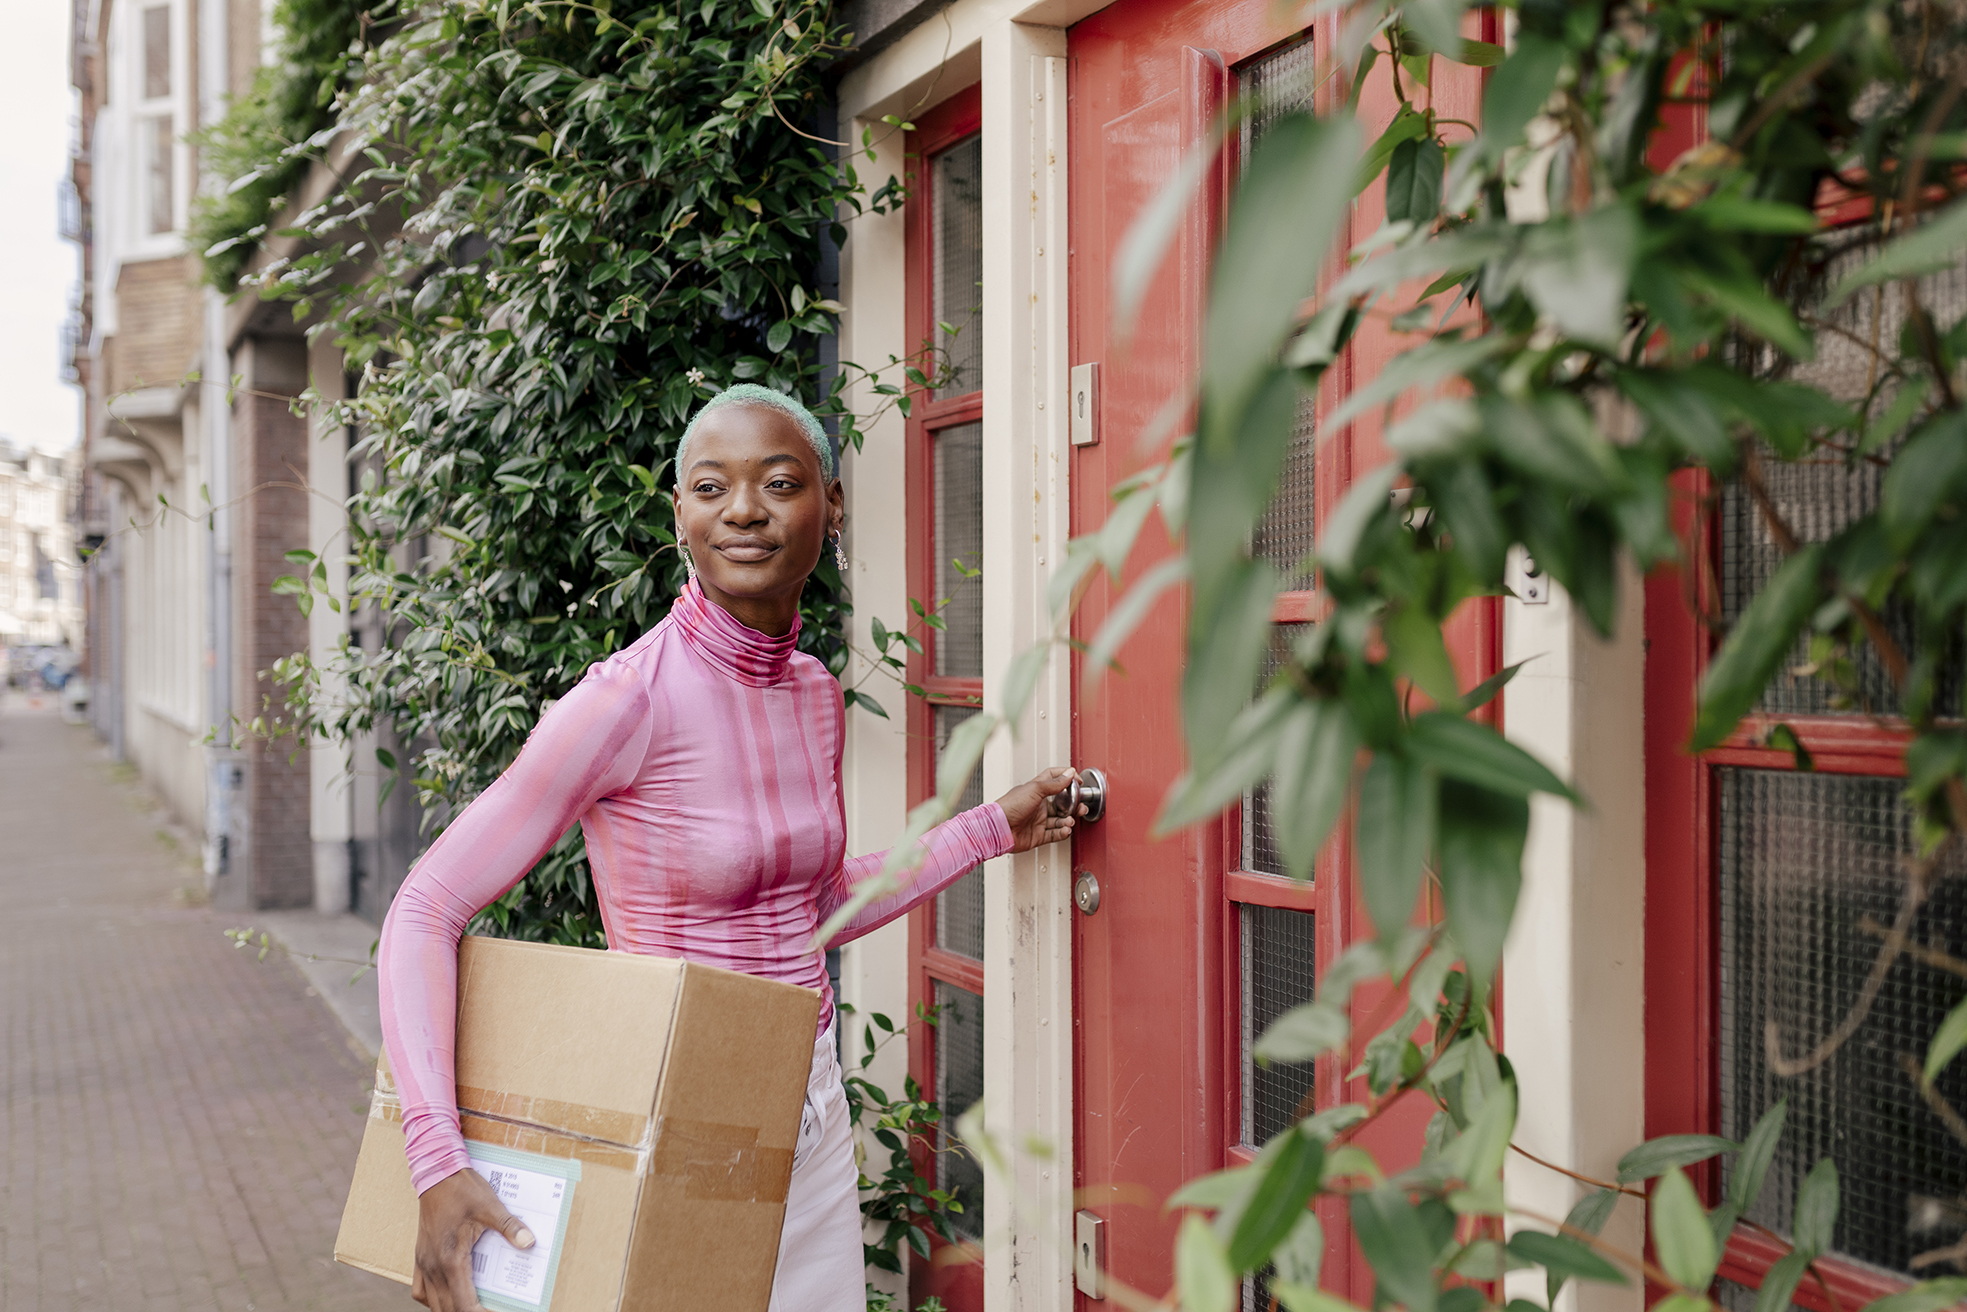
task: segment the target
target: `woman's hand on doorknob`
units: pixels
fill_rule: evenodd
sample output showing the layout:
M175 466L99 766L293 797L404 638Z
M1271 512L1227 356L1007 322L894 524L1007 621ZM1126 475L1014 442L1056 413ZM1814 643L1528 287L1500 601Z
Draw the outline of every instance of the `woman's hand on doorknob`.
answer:
M1069 838L1076 824L1076 817L1051 815L1047 800L1067 790L1078 775L1073 767L1053 767L1041 772L1025 783L1011 789L998 800L1013 836L1012 853L1019 853ZM1086 808L1081 804L1077 812L1083 816Z

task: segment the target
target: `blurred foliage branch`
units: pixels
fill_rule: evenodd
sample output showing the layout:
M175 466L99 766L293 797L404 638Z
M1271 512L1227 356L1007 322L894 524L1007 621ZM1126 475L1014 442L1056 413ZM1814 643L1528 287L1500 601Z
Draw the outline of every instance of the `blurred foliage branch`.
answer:
M1568 1279L1653 1282L1671 1312L1706 1308L1726 1236L1755 1203L1783 1126L1785 1103L1770 1109L1744 1143L1686 1134L1641 1145L1561 1223L1510 1208L1500 1175L1518 1113L1516 1075L1495 1047L1489 993L1517 904L1532 796L1583 799L1479 714L1515 671L1463 689L1441 634L1458 607L1503 593L1511 554L1526 550L1601 635L1618 625L1622 571L1681 568L1701 619L1724 632L1700 686L1690 751L1748 732L1810 764L1797 729L1757 710L1776 680L1817 681L1832 706L1897 717L1908 729L1906 798L1917 838L1898 923L1882 929L1876 975L1910 947L1905 930L1967 821L1967 746L1954 687L1967 615L1967 417L1959 401L1967 322L1940 322L1922 301L1920 277L1960 264L1967 242L1961 17L1924 0L1665 0L1651 4L1522 0L1509 49L1470 39L1460 0L1326 0L1301 12L1341 11L1316 81L1338 78L1340 107L1320 118L1278 107L1243 164L1212 279L1191 432L1118 492L1104 529L1075 543L1052 583L1056 636L1013 661L995 705L954 734L913 834L944 818L990 736L1016 727L1078 600L1102 571L1115 582L1154 512L1182 550L1116 601L1085 662L1096 679L1166 590L1187 582L1189 641L1182 705L1191 766L1163 803L1163 832L1201 821L1263 784L1290 874L1307 879L1334 823L1355 816L1355 876L1378 935L1351 948L1257 1043L1261 1060L1298 1064L1335 1051L1367 1096L1302 1117L1244 1165L1182 1190L1175 1289L1111 1294L1127 1306L1229 1312L1244 1274L1268 1270L1274 1307L1335 1312L1350 1305L1316 1288L1324 1243L1312 1202L1337 1197L1378 1280L1378 1302L1417 1312L1474 1312L1509 1269L1542 1268L1550 1299ZM1276 491L1300 406L1367 322L1410 337L1411 346L1320 416L1323 436L1380 414L1389 460L1355 480L1295 569L1252 558L1249 543ZM1729 482L1746 494L1782 561L1732 616L1707 613L1698 551ZM1113 274L1122 330L1155 273L1221 135L1202 146L1122 246ZM1800 1184L1790 1251L1765 1278L1757 1309L1780 1310L1831 1245L1840 1192L1828 1158ZM1792 522L1768 471L1797 462L1882 470L1878 500L1841 522ZM1389 1177L1352 1136L1410 1095L1436 1104L1420 1165ZM1486 67L1480 125L1436 116L1430 83L1449 62ZM1832 334L1866 353L1863 388L1837 395L1796 375ZM1623 1192L1650 1180L1650 1257L1598 1237ZM1932 1079L1967 1046L1966 1003L1941 1024L1912 1079L1951 1127ZM1836 310L1892 285L1907 309L1897 336L1852 333ZM1271 621L1286 579L1312 570L1327 610L1287 638ZM1320 278L1354 196L1373 186L1386 222ZM1967 1279L1946 1278L1872 1305L1881 1312L1939 1309L1967 1295ZM1672 159L1655 156L1663 114L1705 113L1707 140ZM1771 1066L1795 1073L1823 1060L1863 1024L1871 988L1815 1052L1788 1064L1772 1027ZM1358 92L1374 77L1390 83L1399 108L1373 142L1360 135ZM1392 979L1401 1004L1354 1032L1351 990L1373 977ZM1682 1168L1735 1153L1727 1197L1707 1208ZM1408 928L1426 888L1445 917L1433 933Z

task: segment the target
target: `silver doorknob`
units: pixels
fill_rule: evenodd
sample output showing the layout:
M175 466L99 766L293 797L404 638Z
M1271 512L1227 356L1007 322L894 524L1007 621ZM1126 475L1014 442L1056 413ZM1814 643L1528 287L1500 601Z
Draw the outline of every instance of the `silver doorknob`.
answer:
M1103 771L1097 768L1088 767L1081 770L1065 790L1049 798L1047 803L1050 813L1055 816L1075 816L1083 823L1097 822L1102 818L1107 788L1107 779ZM1084 816L1077 814L1082 805L1086 808Z

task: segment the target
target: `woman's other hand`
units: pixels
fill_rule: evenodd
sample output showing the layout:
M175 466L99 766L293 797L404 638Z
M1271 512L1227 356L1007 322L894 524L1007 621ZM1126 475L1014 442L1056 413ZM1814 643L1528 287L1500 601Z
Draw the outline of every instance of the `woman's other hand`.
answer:
M1069 788L1077 773L1072 767L1054 767L1043 771L1027 782L1011 789L998 800L1014 839L1012 853L1019 853L1068 838L1075 827L1076 817L1051 815L1046 801ZM1082 803L1077 812L1084 814L1085 808Z
M503 1206L488 1182L473 1169L462 1169L429 1188L422 1194L411 1291L414 1299L435 1312L483 1312L473 1282L470 1258L473 1247L486 1230L497 1230L517 1248L531 1248L535 1241L529 1229Z

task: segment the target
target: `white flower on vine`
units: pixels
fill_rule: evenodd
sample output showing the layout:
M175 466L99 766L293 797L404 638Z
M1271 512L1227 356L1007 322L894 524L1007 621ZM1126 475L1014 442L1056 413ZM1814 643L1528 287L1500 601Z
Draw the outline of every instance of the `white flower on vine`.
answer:
M686 371L686 377L692 386L701 386L705 379L705 374L701 369L693 367Z

